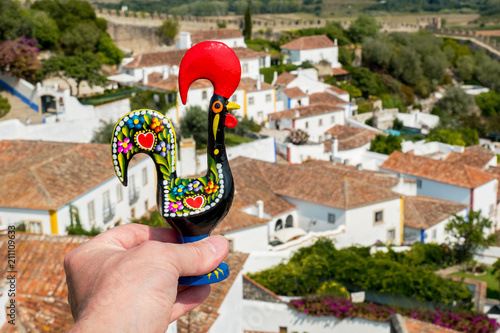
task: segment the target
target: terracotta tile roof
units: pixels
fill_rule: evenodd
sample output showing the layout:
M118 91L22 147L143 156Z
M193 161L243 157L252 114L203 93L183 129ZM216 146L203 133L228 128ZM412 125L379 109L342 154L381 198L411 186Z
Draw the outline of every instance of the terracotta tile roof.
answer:
M335 126L325 132L325 133L337 136L338 142L338 150L346 150L358 148L366 144L371 142L376 136L382 134L371 130L360 128L344 125L335 125ZM331 140L325 140L325 151L331 151Z
M498 181L497 200L499 203L500 201L500 167L490 167L484 171L494 176Z
M491 160L497 156L490 150L486 148L479 146L470 146L472 147L467 147L463 153L453 152L447 156L446 161L452 163L459 163L482 169L486 167Z
M310 105L315 104L323 104L342 105L346 105L351 103L346 101L330 93L326 92L321 92L323 93L314 93L309 95L309 103Z
M269 119L278 119L282 118L293 119L298 119L306 117L318 115L332 112L343 111L342 107L329 104L315 104L313 105L296 107L296 108L286 110L274 113L268 115ZM298 112L298 114L295 113Z
M304 201L312 202L345 210L364 206L380 202L396 199L402 196L387 189L346 176L341 173L335 173L301 168L256 161L255 166L261 170L263 175L271 185L274 192L280 195Z
M243 89L247 91L248 92L258 91L257 86L257 80L255 80L251 78L241 78L239 85L238 84L238 89ZM265 82L261 82L261 90L269 90L274 89L273 86Z
M332 68L332 75L335 76L345 75L349 74L349 72L341 67L337 68Z
M37 235L21 233L16 233L17 250L16 257L18 263L16 303L19 316L16 327L6 323L0 331L5 332L43 332L47 331L54 332L65 332L73 325L73 321L67 299L68 294L63 264L64 257L71 250L89 239L88 237L78 236ZM3 237L0 241L0 251L7 253L7 238ZM0 269L4 277L8 269L6 260L0 263Z
M348 92L336 86L331 86L327 88L327 89L332 91L340 95L349 94Z
M267 55L267 53L262 52L258 52L248 48L242 47L233 47L232 49L236 54L239 59L251 59L263 57Z
M249 254L245 254L231 251L224 261L230 266L230 275L226 280L211 285L211 293L207 299L199 306L193 310L179 318L177 322L177 327L178 333L206 333L214 323L218 316L218 310L242 268Z
M163 79L161 73L156 73L156 72L148 75L148 82L146 85L142 84L142 80L138 83L139 85L144 86L160 89L166 91L178 90L178 76L174 75L169 75L168 79Z
M422 196L410 196L404 198L404 225L413 228L424 230L429 228L459 212L467 208L469 206L454 202Z
M282 72L278 77L276 83L275 81L275 85L280 86L286 86L291 82L297 78L297 76L288 72Z
M308 36L299 38L293 41L281 46L281 49L296 50L305 50L325 48L332 47L336 45L325 35L318 35L316 36Z
M252 215L245 213L241 211L242 207L237 203L235 202L232 207L228 214L224 219L215 229L212 233L224 235L224 234L244 229L266 224L271 221L267 219L262 219Z
M124 66L124 68L133 69L138 68L155 66L162 65L179 66L183 56L187 50L183 49L178 50L173 50L154 52L141 54L135 57L133 61Z
M440 182L467 188L475 188L491 181L495 179L495 177L479 169L467 165L438 160L411 154L405 154L395 150L384 163L380 167L380 168L403 173L418 177L434 180Z
M292 87L294 88L283 88L282 91L286 95L290 98L298 98L307 96L301 89L297 87Z
M18 140L16 141L0 141L0 206L9 207L48 210L56 210L104 182L115 177L114 170L110 154L110 144L89 144ZM133 160L131 166L146 157L140 156Z
M194 44L210 40L219 40L237 38L243 38L242 34L236 29L215 29L211 30L205 30L197 31L191 34L191 40Z

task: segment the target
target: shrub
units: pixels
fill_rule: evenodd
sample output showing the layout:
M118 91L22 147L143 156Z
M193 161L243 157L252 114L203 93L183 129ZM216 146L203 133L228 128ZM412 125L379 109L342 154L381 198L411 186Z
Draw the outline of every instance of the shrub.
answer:
M6 98L0 96L0 118L4 117L7 113L8 114L11 108L11 106Z
M296 145L301 145L307 143L309 136L305 131L299 129L295 129L290 131L289 135L287 137L287 141L288 141Z

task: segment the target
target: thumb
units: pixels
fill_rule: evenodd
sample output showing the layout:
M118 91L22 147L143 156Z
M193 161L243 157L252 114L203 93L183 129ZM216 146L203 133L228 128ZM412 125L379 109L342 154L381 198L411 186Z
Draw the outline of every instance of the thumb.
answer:
M212 236L193 243L179 244L168 244L171 245L170 253L173 255L170 258L171 262L177 269L179 273L179 276L195 276L209 273L217 267L227 255L229 251L229 245L227 239L222 236L218 235L216 236Z

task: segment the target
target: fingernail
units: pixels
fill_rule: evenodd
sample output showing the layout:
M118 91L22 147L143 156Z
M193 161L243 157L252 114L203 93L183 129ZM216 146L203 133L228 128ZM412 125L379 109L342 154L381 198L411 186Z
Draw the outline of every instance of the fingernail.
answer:
M210 247L214 253L215 254L219 253L224 251L226 246L227 246L227 239L222 236L218 235L216 236L212 236L208 238L204 239L204 240Z

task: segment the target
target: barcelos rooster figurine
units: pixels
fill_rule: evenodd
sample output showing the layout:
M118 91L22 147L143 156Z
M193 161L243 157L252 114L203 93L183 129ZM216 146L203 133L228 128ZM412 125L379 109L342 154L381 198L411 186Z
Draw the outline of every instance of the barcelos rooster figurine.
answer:
M170 120L158 112L146 109L133 111L122 117L115 127L112 142L112 157L116 174L125 187L127 184L127 170L129 162L134 155L140 153L148 154L155 162L157 178L157 201L160 213L168 224L177 232L179 244L197 241L209 236L212 231L226 216L232 204L234 195L234 184L226 153L224 128L237 126L237 119L227 111L239 109L239 105L227 101L238 87L241 75L240 61L232 49L220 42L208 41L197 44L187 51L182 60L179 69L179 90L182 101L186 105L188 90L191 84L198 79L207 79L214 85L214 94L211 98L208 113L208 142L207 146L208 170L204 177L185 179L178 178L176 172L176 136ZM228 264L222 263L213 272L200 276L180 277L179 285L203 285L222 281L229 276Z

